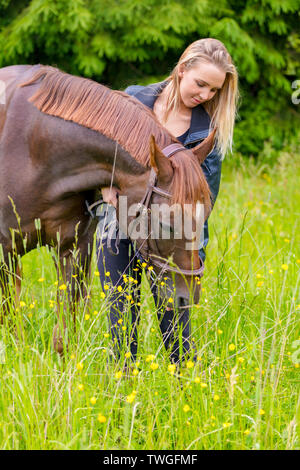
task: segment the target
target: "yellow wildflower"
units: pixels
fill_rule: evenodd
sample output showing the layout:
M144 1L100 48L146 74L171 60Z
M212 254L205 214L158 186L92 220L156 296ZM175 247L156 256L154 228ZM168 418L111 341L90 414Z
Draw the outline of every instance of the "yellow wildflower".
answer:
M126 402L128 403L132 403L134 400L137 392L135 391L134 390L131 394L126 397Z
M233 425L231 424L233 423L228 422L224 422L223 424L223 428L227 428Z
M186 366L189 370L190 369L194 367L194 362L192 361L187 361Z
M168 367L168 371L172 374L174 374L176 370L176 365L174 364L169 364Z
M100 413L99 412L97 419L100 423L105 423L106 421L107 420L105 416Z
M149 362L154 360L155 359L155 355L151 354L146 357L146 362Z

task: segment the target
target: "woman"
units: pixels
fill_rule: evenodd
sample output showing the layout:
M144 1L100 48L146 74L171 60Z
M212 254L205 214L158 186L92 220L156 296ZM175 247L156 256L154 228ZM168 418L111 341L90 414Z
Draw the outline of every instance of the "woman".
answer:
M171 74L165 81L147 86L130 86L125 91L153 110L159 121L187 148L191 148L199 144L209 133L209 129L216 128L216 146L201 165L212 194L212 205L215 203L219 189L222 160L227 152L232 150L232 141L238 94L238 77L236 69L228 52L221 41L211 38L205 38L194 42L184 51ZM102 240L103 248L99 251L98 266L102 287L106 284L108 271L113 285L120 287L112 292L112 302L109 321L117 354L123 344L122 340L124 331L120 328L122 312L128 311L128 295L122 293L125 287L124 274L134 277L136 286L135 297L136 302L131 305L131 332L127 331L127 337L131 336L130 347L133 358L137 357L137 327L139 316L139 306L140 286L142 270L134 254L133 246L129 239L120 239L119 254L115 256L108 250L106 240ZM170 308L161 313L158 305L158 319L166 348L170 348L170 357L173 362L179 362L179 342L175 335L174 312ZM182 344L184 353L189 352L190 323L188 318L180 318L182 329ZM198 255L205 261L205 249L209 240L207 220L204 227L204 241ZM107 189L102 191L105 200L114 205L114 194ZM154 282L151 287L157 305L156 287Z

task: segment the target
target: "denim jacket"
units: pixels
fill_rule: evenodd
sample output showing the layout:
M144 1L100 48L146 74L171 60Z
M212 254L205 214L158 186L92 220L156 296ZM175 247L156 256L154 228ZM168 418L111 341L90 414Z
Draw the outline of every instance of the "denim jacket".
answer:
M209 131L210 117L201 104L200 104L192 109L191 123L188 134L183 145L187 148L192 148L199 144L202 140L208 136ZM222 162L220 154L216 151L216 144L214 148L202 164L202 169L210 188L212 196L212 206L213 206L218 195L220 183ZM150 108L153 109L155 101L167 82L165 81L145 86L134 85L126 88L125 92L134 97ZM208 223L206 219L204 226L204 237L203 246L199 251L199 255L204 262L206 256L205 249L209 240Z

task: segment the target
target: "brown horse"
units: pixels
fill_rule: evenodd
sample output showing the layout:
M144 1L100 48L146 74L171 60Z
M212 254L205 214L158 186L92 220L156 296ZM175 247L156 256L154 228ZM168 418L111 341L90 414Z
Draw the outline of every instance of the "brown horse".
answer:
M145 195L156 204L168 203L193 204L200 200L205 205L207 217L210 206L210 192L200 165L213 146L214 131L193 151L180 148L168 158L161 150L178 142L157 120L151 111L135 99L122 92L111 90L91 80L70 75L50 66L34 65L17 65L0 69L0 79L3 90L0 101L0 248L2 255L0 270L0 282L3 312L9 296L8 287L9 268L14 272L17 268L17 257L37 247L37 243L50 246L59 242L59 263L71 296L75 291L75 284L83 286L83 281L89 272L92 245L96 224L86 209L86 202L92 203L96 200L99 189L113 185L120 196L127 196L128 205L145 200ZM194 275L201 267L197 250L184 250L184 237L175 243L169 240L147 240L147 255L159 255L153 269L159 274L163 269L160 260L173 256L175 276L176 298L189 299L189 288L193 283ZM75 279L73 264L75 234L77 241L77 258L80 268ZM62 342L57 329L54 340L56 350L62 351ZM168 263L163 266L164 275L171 277L172 269ZM199 297L199 287L196 282L193 292L195 302ZM149 190L149 176L155 172L156 178ZM145 240L138 240L137 244L146 257L142 247ZM155 182L160 190L152 192ZM38 218L40 226L38 232L35 225Z

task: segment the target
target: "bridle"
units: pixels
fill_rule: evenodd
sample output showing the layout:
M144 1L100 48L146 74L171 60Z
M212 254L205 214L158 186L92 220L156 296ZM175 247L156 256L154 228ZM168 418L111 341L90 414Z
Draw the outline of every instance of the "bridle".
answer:
M163 271L170 271L178 274L190 276L197 276L202 277L204 270L204 264L200 256L199 258L201 265L199 269L191 270L182 269L171 266L167 261L160 261L164 259L158 255L151 253L148 236L138 248L140 254L144 261L149 261ZM165 198L171 199L172 195L166 191L156 186L157 180L157 176L155 171L152 167L150 174L146 191L142 199L139 204L139 210L136 217L140 215L142 211L147 211L148 234L149 234L151 209L150 207L150 203L153 192ZM174 143L162 149L162 153L169 158L176 153L187 149L182 144ZM155 242L158 253L159 252L156 241Z

